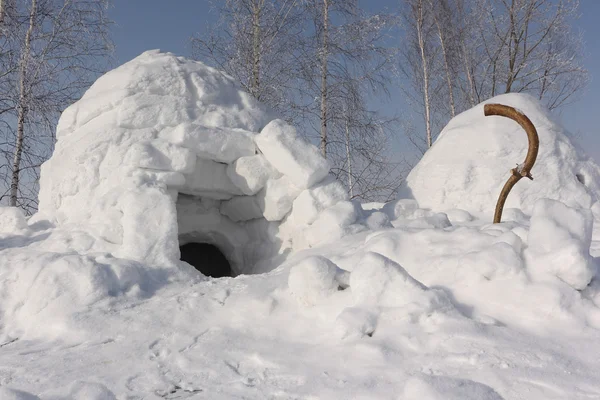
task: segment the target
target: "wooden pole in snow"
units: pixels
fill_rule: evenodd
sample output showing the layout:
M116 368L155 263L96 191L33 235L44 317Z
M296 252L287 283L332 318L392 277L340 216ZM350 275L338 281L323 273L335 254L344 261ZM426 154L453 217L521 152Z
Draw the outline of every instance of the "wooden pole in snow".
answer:
M512 107L500 104L486 104L484 107L484 116L501 116L509 118L517 122L527 133L529 145L527 154L524 162L511 170L511 175L505 184L497 201L493 223L500 223L503 209L507 196L512 188L523 176L533 180L530 172L536 160L539 148L539 139L536 128L528 117L516 109Z

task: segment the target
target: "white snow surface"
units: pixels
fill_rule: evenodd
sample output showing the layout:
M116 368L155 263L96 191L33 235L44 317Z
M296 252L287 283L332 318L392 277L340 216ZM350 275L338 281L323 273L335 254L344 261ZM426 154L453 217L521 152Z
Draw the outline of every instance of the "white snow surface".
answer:
M536 99L526 94L504 94L490 99L454 117L442 131L433 145L409 174L399 193L399 198L415 198L421 207L442 211L459 208L472 213L484 213L491 221L498 196L512 169L524 161L528 145L526 132L515 122L502 116L484 116L484 104L497 103L515 107L529 117L537 130L540 142L537 160L531 172L534 180L521 179L512 190L506 202L505 208L518 208L530 215L535 201L541 198L555 199L571 206L590 208L600 197L600 167L582 151L567 132Z
M196 114L191 132L214 132L197 126L236 129L257 133L265 121L258 105L228 86L229 79L206 67L165 53L149 52L102 78L61 120L57 155L42 169L43 211L28 219L16 209L0 207L0 400L160 400L164 399L411 400L586 400L600 398L600 237L594 227L598 206L591 199L593 192L571 191L535 200L531 207L505 209L506 222L492 225L471 206L474 196L465 190L463 202L430 210L412 198L363 206L344 197L333 179L326 177L306 188L289 172L278 169L254 195L248 195L227 173L235 159L255 156L223 139L213 142L185 133L180 143L146 133ZM227 255L236 271L244 271L250 261L256 274L216 279L205 277L178 260L177 245L195 241L213 243ZM199 184L210 186L200 195L182 193L200 162L219 169L225 183L193 176ZM172 102L183 102L191 89L199 102L187 109L158 107L153 96L162 96L167 89L174 91ZM202 143L202 152L189 159L184 143ZM113 106L139 90L148 94L122 107ZM560 160L585 159L574 149L554 158ZM261 160L256 165L255 183L262 181L265 171ZM227 149L209 156L213 144ZM520 105L535 121L543 118ZM136 157L126 158L127 149L137 149ZM196 70L180 82L182 70ZM152 127L140 127L148 118L154 118ZM128 124L123 128L113 123L120 118ZM123 160L146 164L134 167ZM77 163L79 174L68 172ZM457 160L456 171L466 172ZM154 114L143 116L144 106ZM556 132L558 143L567 140Z

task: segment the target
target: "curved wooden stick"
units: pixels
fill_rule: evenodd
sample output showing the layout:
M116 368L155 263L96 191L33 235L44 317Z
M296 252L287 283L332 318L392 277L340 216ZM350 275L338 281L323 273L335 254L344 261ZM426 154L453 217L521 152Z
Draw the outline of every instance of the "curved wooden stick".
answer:
M536 160L539 147L539 140L536 128L528 117L516 109L512 107L500 104L486 104L484 107L484 116L503 116L511 119L517 122L527 133L529 145L527 155L523 164L519 165L511 170L511 175L503 187L497 202L493 222L497 223L501 222L502 211L507 197L512 188L523 176L533 180L530 172Z

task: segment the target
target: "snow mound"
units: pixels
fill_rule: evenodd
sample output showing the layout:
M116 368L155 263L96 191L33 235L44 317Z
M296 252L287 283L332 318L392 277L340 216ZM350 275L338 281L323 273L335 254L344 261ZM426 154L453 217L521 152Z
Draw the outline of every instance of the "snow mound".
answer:
M574 288L580 290L586 288L596 273L596 266L589 252L592 239L593 216L591 210L570 208L564 204L554 200L542 199L535 204L531 219L531 224L528 236L528 247L526 251L530 271L538 276L555 276Z
M14 207L0 207L0 234L8 234L21 233L29 229L27 221L25 216L21 209Z
M216 246L228 258L234 274L255 272L255 266L276 255L338 239L345 234L366 228L347 229L357 221L356 206L350 203L342 186L328 177L329 165L316 148L297 136L295 128L273 117L268 110L236 86L233 79L201 63L158 51L149 51L98 79L80 100L64 111L58 124L56 149L52 157L42 166L39 211L32 221L48 220L58 226L76 226L117 247L114 254L118 257L136 260L153 267L178 265L179 246L191 242L208 243ZM5 210L0 215L14 225L22 224L18 217ZM315 225L327 224L327 232L320 234ZM287 218L294 209L295 218Z
M415 198L421 207L440 211L460 209L473 213L484 213L491 218L500 191L510 174L510 169L525 159L528 144L526 134L517 123L507 118L498 116L484 116L483 106L488 103L499 103L517 108L530 118L537 130L540 142L538 158L532 170L533 181L523 179L513 188L506 202L505 208L518 208L530 215L536 200L546 198L558 200L572 207L590 209L600 196L600 167L577 146L564 128L552 120L549 111L530 95L522 94L506 94L492 98L453 118L442 131L436 141L410 173L399 192L399 198Z
M326 258L321 256L314 256L305 258L291 268L290 274L288 280L288 285L291 292L301 303L308 305L314 305L322 301L338 290L339 284L336 279L339 270L336 265Z

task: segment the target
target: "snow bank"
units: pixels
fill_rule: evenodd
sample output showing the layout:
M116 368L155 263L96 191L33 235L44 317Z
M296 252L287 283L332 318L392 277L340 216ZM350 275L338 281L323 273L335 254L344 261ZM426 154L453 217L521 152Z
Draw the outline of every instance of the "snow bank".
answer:
M399 193L399 198L415 198L421 207L441 211L453 209L462 209L472 213L484 213L490 220L500 191L508 178L510 169L523 162L527 151L527 138L525 132L516 122L501 116L484 116L484 104L497 103L513 106L527 115L536 127L540 140L539 153L532 171L533 181L523 179L512 190L506 202L506 208L518 208L530 215L536 201L542 197L558 200L572 207L590 208L600 197L600 167L579 148L564 128L552 120L550 112L531 96L524 94L505 94L488 100L453 118L442 131L434 144L409 174Z
M585 289L596 273L596 265L589 253L592 237L593 216L590 210L572 208L555 200L542 199L535 204L531 219L531 225L528 235L528 247L526 253L529 270L537 277L554 276L576 289Z
M119 296L138 298L150 295L161 283L159 275L151 274L140 264L105 255L85 256L74 254L32 250L25 252L14 249L4 250L0 270L0 318L5 326L4 336L27 339L39 337L67 340L79 335L73 323L81 309L100 305L107 306L110 299Z
M33 221L47 220L59 226L77 226L116 246L115 255L139 261L150 267L178 266L178 247L182 242L205 241L220 248L232 264L235 273L251 273L255 265L266 258L340 238L356 220L355 212L332 211L319 221L319 215L348 198L341 185L328 177L329 165L316 148L297 136L295 128L276 118L264 107L236 86L233 79L201 63L157 51L148 51L98 79L80 100L65 110L58 124L56 150L41 170L39 213ZM257 252L257 239L248 234L259 225L276 231L268 234L270 240L261 242ZM313 225L325 224L327 220L327 229L335 233L330 237L321 235L316 241ZM5 210L0 215L9 224L23 224L17 215ZM272 222L277 226L256 224L251 228L247 225L257 218ZM295 216L287 218L295 205ZM277 229L282 222L286 226L284 230Z

